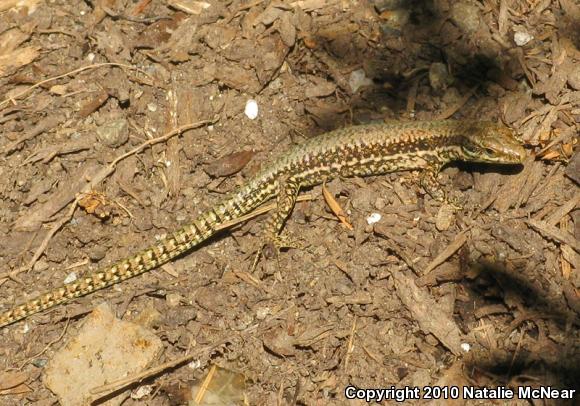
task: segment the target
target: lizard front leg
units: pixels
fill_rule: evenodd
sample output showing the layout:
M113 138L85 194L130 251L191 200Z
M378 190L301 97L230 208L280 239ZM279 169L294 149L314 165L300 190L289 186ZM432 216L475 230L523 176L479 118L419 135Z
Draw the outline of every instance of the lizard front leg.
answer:
M423 170L420 175L420 184L426 194L430 195L434 199L442 202L446 201L446 195L445 191L441 187L441 185L438 179L438 174L441 167L435 167Z
M442 188L442 186L438 179L438 174L442 166L436 166L432 168L426 169L421 173L420 178L420 182L421 186L425 191L428 194L434 199L441 202L447 203L454 207L457 211L462 208L459 201L451 196L448 196Z

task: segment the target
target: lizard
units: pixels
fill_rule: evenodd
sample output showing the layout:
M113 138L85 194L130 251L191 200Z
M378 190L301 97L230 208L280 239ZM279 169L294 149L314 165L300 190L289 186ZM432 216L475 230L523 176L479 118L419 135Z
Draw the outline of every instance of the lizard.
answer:
M148 248L68 284L59 287L0 313L0 328L4 327L29 316L152 270L195 247L215 234L221 225L246 215L271 199L276 198L276 207L265 224L265 239L278 247L283 246L282 229L287 218L292 211L300 191L337 177L369 176L401 171L420 170L424 186L432 185L442 167L453 161L481 162L495 164L521 164L525 157L525 149L512 130L494 122L441 120L437 121L394 121L357 125L335 130L307 140L292 147L216 205L202 213L188 225L167 235Z

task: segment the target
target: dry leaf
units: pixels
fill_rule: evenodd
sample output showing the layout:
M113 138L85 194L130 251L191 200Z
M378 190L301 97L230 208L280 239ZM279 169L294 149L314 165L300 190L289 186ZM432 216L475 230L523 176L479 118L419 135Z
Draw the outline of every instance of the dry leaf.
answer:
M206 406L215 405L230 405L247 404L244 402L245 384L245 376L239 373L220 368L213 365L204 380L191 388L192 400L189 404L194 405Z
M11 372L8 371L0 373L0 391L2 391L14 388L24 383L28 380L28 376L24 373L20 372Z
M548 160L548 161L552 160L556 160L560 158L560 156L561 156L559 152L554 150L549 150L539 156L538 157L544 160Z
M85 210L88 214L91 214L102 220L109 218L111 214L111 209L104 195L100 193L92 191L94 192L87 193L78 201L78 205Z
M223 177L232 175L244 168L247 163L251 160L254 155L254 151L240 151L226 156L219 159L206 166L204 169L207 174L213 177Z

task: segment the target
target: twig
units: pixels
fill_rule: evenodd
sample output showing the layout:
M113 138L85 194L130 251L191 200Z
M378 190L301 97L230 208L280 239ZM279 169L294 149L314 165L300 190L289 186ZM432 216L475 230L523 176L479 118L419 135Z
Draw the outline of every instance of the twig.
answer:
M348 369L350 358L351 355L354 349L354 339L357 328L357 316L355 315L351 328L347 345L345 358L344 363L344 372L348 374L349 373Z
M141 151L147 147L153 145L166 141L175 136L180 134L185 131L196 128L200 127L206 124L214 124L218 119L211 120L204 120L194 123L186 124L179 127L162 136L148 140L137 147L122 155L117 158L108 166L113 169L118 163L124 159Z
M216 232L217 231L230 228L235 225L246 221L252 218L256 217L273 209L278 205L276 203L272 203L267 205L262 206L247 214L223 223L215 228ZM313 200L312 194L307 194L298 197L297 202L305 201L309 200Z
M173 360L139 373L120 380L114 381L108 384L97 387L90 390L90 394L94 395L90 401L91 404L100 399L109 395L134 383L143 381L145 379L156 375L168 369L176 367L197 357L204 353L208 353L226 344L229 341L225 339L215 344L206 346L192 353L177 359Z
M211 366L210 370L205 378L196 395L194 399L193 400L193 405L197 405L201 404L203 400L209 386L215 375L217 368L215 364Z
M555 226L570 212L576 208L580 203L580 192L577 192L575 196L566 203L556 210L546 219L546 223L550 225Z
M54 340L50 342L45 346L43 350L33 356L28 358L18 369L21 370L28 364L43 354L54 344L62 340L66 333L70 322L70 318L68 319L67 319L66 323L59 337Z
M50 116L45 118L36 124L34 128L33 128L25 134L16 140L7 145L4 149L3 154L8 154L16 149L20 144L33 138L47 131L51 130L58 125L64 120L64 118L55 116Z
M223 339L215 344L203 347L194 352L177 359L170 361L158 366L125 378L91 389L89 394L93 395L90 401L91 405L100 399L107 397L111 394L143 380L157 375L168 369L174 368L194 358L213 351L229 343L232 339ZM294 304L286 308L281 310L270 317L255 325L248 327L240 332L242 337L249 337L258 327L263 326L273 320L278 321L282 315L294 309Z
M438 266L442 264L458 250L464 245L467 240L466 234L467 230L465 230L458 234L453 241L428 264L424 271L424 275L430 272Z
M67 222L71 219L78 204L78 200L75 200L66 215L54 224L47 234L31 259L26 266L21 267L9 272L5 272L0 275L0 282L4 279L9 278L14 280L19 273L27 271L31 269L43 253L47 246L49 242L59 229Z
M57 76L52 77L41 81L36 83L13 96L7 98L0 102L0 109L4 107L11 102L13 102L18 99L35 89L47 83L87 70L94 69L106 66L114 66L123 67L129 69L135 70L140 72L147 76L151 76L148 73L136 67L124 64L118 63L108 62L106 63L101 63L84 66Z

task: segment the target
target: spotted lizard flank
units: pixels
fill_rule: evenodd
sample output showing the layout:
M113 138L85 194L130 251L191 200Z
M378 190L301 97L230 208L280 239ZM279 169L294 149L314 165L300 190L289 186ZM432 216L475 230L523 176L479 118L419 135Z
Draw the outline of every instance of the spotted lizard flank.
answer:
M0 328L39 312L107 287L151 270L198 245L216 233L220 225L249 213L270 199L277 197L277 207L266 225L267 238L271 241L277 241L286 219L292 211L300 189L311 187L336 177L368 176L407 170L423 170L425 179L434 177L444 164L454 161L483 162L499 164L517 164L522 162L526 153L509 128L490 122L454 121L394 122L354 126L333 131L311 139L292 148L217 205L199 216L190 224L170 234L150 247L138 253L69 284L64 285L0 314Z

